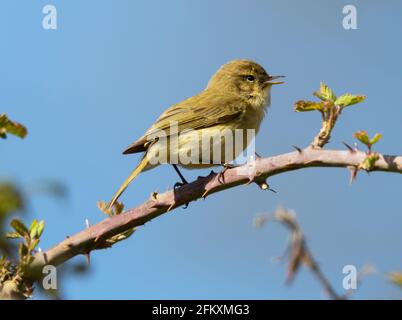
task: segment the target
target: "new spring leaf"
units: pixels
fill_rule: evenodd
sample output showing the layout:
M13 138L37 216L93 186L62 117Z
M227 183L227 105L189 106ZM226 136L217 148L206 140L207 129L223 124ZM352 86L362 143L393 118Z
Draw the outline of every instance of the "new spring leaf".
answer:
M361 102L365 100L366 97L362 95L355 95L348 93L346 94L345 94L336 99L335 104L341 107L345 107L353 105Z
M319 90L313 93L314 95L323 101L326 101L335 102L336 98L336 96L334 93L325 83L321 82Z
M382 138L382 135L380 133L376 133L373 138L370 139L367 132L368 131L363 130L356 132L354 135L360 142L364 144L370 149L375 144Z
M21 138L23 138L27 135L27 131L26 127L19 123L14 121L12 121L8 118L6 114L1 114L0 117L0 138L4 138L3 139L7 138L7 133L12 134Z
M300 100L294 104L294 110L297 112L304 112L316 110L322 111L324 107L324 103L322 102L317 102Z

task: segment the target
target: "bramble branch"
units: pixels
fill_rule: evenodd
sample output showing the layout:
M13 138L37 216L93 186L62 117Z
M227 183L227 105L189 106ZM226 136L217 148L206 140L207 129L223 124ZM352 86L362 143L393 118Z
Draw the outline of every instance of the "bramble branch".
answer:
M59 265L79 254L86 254L102 246L112 237L139 226L173 209L208 195L241 185L254 182L262 186L267 178L283 173L306 168L321 167L346 168L353 167L358 168L368 155L364 152L355 150L327 150L307 148L302 150L265 158L257 158L254 165L256 174L252 176L243 175L246 170L243 166L226 170L224 174L224 183L215 172L205 177L201 177L194 181L175 190L170 190L163 193L153 193L147 201L135 208L129 209L121 214L110 217L76 234L69 237L52 248L44 252L37 253L28 271L29 278L40 278L42 267L48 264ZM370 171L402 173L402 156L379 155L379 157Z
M155 218L176 208L196 200L227 189L246 184L255 183L262 189L269 189L266 179L282 173L308 168L319 167L347 168L352 172L351 181L355 180L358 170L402 173L402 156L384 155L377 152L372 152L372 147L381 137L380 133L369 139L365 131L358 132L355 136L359 141L367 146L368 151L364 152L346 145L347 150L324 150L323 147L328 143L333 129L342 111L347 107L362 102L366 98L361 95L345 94L337 97L329 87L322 83L319 89L313 94L321 100L317 102L299 100L295 105L295 111L301 112L310 111L319 111L322 115L322 128L309 147L305 148L294 147L297 151L265 158L258 157L250 163L237 167L226 169L219 174L212 172L207 177L200 177L196 180L177 189L158 194L154 192L149 199L137 207L123 211L123 205L117 203L112 210L105 210L105 203L98 204L99 208L110 216L104 220L69 237L45 252L38 252L32 257L32 261L23 273L24 278L30 281L40 279L42 275L42 270L45 265L59 265L78 255L85 255L88 259L91 251L107 248L122 240L126 239L132 235L136 228ZM3 119L8 132L16 133L15 124L7 122ZM324 284L326 279L320 279Z

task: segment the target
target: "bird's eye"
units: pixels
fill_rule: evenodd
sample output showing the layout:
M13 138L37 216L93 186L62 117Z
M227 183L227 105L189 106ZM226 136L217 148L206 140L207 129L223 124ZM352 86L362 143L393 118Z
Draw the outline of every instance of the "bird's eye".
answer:
M247 75L245 78L247 81L252 82L256 79L255 78L253 75Z

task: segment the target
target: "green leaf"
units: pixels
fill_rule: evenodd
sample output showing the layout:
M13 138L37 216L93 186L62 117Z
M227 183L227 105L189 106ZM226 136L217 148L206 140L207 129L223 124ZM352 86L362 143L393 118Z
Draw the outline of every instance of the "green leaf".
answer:
M313 93L314 95L323 101L326 101L335 102L336 98L336 96L332 90L323 82L321 82L319 90Z
M45 222L46 221L42 220L38 223L37 234L37 238L40 238L43 232L45 226Z
M359 132L354 133L354 137L356 138L362 143L368 146L370 146L370 139L369 139L367 131L363 130L357 131Z
M39 226L38 224L38 220L36 219L34 219L31 224L29 229L30 233L30 235L31 239L32 239L36 238L37 234L38 226Z
M375 164L380 157L378 153L373 153L369 155L368 155L360 165L359 168L366 171L370 171L374 169Z
M365 100L366 97L362 95L353 95L349 93L345 94L336 99L335 104L341 107L345 107L359 103Z
M370 149L375 144L382 138L382 135L380 133L376 133L374 137L371 140L368 136L368 135L367 131L362 130L357 132L354 135L360 142L364 144Z
M382 138L382 134L378 133L376 133L374 137L370 140L370 145L374 145L375 144Z
M19 233L15 232L9 232L5 234L6 238L13 239L21 238L21 235Z
M18 234L19 233L22 237L29 236L29 232L27 228L21 220L17 219L13 219L10 224L15 230Z
M1 114L0 117L0 136L1 138L5 138L8 136L5 134L9 133L12 134L21 138L23 138L27 135L27 131L26 127L19 123L14 121L9 120L9 119L6 114Z
M322 111L324 107L324 103L322 102L317 102L300 100L294 104L294 110L297 112L304 112L316 110Z

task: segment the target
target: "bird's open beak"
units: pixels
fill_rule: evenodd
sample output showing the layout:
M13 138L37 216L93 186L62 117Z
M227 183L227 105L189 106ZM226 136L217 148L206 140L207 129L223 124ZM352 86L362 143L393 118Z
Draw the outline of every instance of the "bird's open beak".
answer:
M273 80L281 78L283 78L286 76L269 76L268 80L263 83L267 85L273 85L282 84L285 82L283 81L271 81Z

